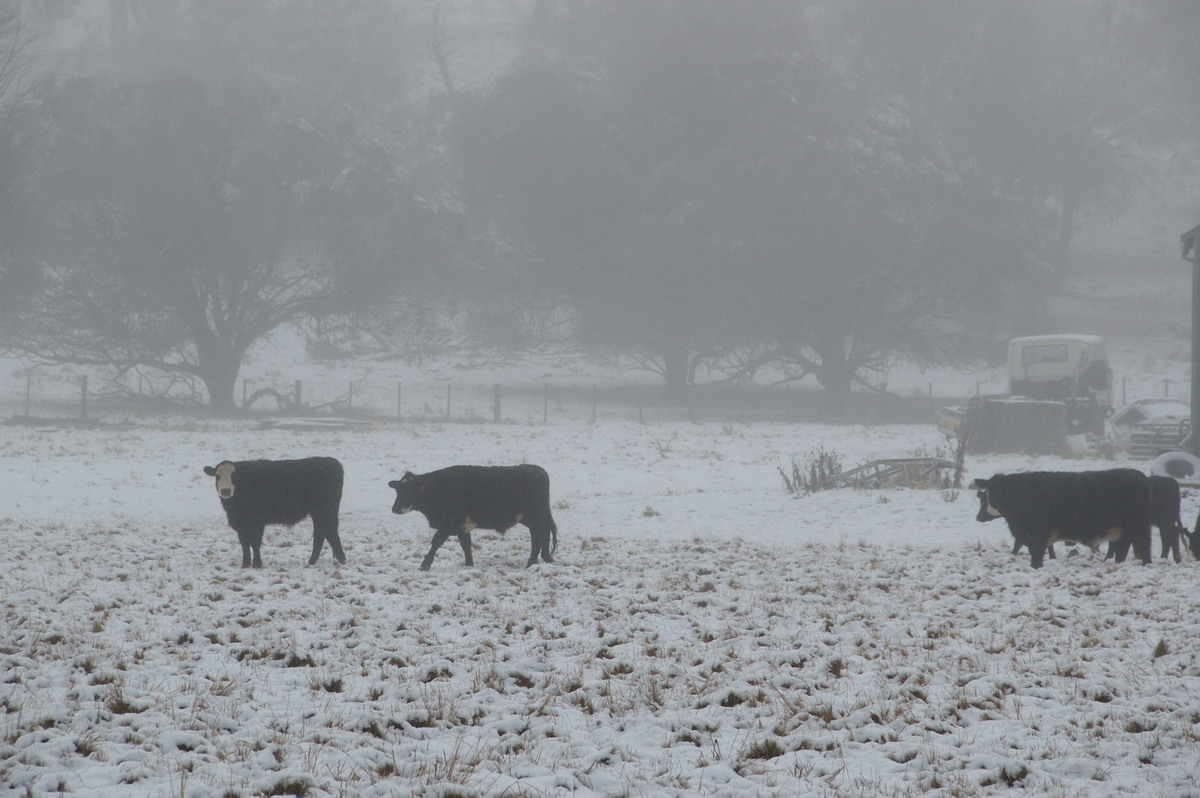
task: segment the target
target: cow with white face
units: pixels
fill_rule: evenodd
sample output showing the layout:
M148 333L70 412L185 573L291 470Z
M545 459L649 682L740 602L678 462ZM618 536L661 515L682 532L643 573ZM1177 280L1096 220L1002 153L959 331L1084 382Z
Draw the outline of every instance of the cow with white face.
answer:
M1006 475L998 474L988 479L977 479L972 485L981 501L976 521L985 522L1004 517L1017 544L1028 546L1033 568L1041 568L1047 549L1056 541L1075 541L1095 549L1105 542L1111 541L1117 563L1124 561L1130 548L1143 563L1150 562L1150 489L1146 476L1133 468L1085 472L1032 472Z
M260 550L265 527L269 524L293 525L310 516L313 526L313 543L309 566L316 563L325 540L329 541L336 561L344 564L345 558L338 531L338 516L343 484L343 468L338 460L327 457L313 457L299 460L277 460L225 461L203 469L206 474L214 478L217 493L225 510L230 526L237 532L243 553L242 567L262 567Z

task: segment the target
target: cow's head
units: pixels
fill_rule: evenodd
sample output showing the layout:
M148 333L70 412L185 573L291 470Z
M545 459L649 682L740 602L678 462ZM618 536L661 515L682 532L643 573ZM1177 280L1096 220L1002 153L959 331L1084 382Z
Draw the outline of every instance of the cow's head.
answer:
M210 466L204 467L204 473L215 478L216 491L221 499L232 499L235 493L235 486L233 478L236 468L235 463L225 460L214 467Z
M392 510L396 514L403 514L412 510L417 500L418 495L423 489L423 485L419 477L411 472L406 472L401 479L388 482L389 486L395 490L397 495Z
M970 488L977 490L977 496L980 501L980 507L975 520L981 522L987 522L1003 516L1003 514L992 505L990 497L990 489L989 480L977 479L971 483Z

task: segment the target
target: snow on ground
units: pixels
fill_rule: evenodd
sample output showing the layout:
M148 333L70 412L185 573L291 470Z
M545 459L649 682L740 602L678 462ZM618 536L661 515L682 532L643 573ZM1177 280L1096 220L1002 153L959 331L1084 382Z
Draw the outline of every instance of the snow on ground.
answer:
M863 427L773 423L368 424L353 429L259 430L244 422L176 418L103 429L0 427L0 535L0 790L15 795L180 796L464 796L1127 795L1198 796L1200 780L1200 563L1113 564L1089 552L1031 569L1027 557L1013 557L1004 524L977 524L973 494L938 489L836 490L795 498L785 491L778 469L819 449L837 452L848 467L874 458L931 454L944 443L932 425ZM389 478L461 462L501 464L524 461L547 467L560 537L557 563L525 569L528 533L475 534L477 567L465 568L457 545L443 546L430 573L416 570L430 537L421 516L391 516ZM241 570L239 548L202 466L227 458L297 456L335 454L347 467L341 532L349 563L305 566L310 525L268 528L262 570ZM967 478L1030 468L1103 468L1127 463L993 455L969 458ZM1188 495L1183 514L1189 524L1200 498Z

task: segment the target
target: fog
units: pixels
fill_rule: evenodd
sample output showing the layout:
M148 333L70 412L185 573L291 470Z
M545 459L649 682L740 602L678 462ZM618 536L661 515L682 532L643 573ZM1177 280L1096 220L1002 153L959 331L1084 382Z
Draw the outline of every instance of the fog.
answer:
M248 350L280 330L295 330L326 357L433 355L451 339L513 352L557 342L610 354L660 374L669 398L680 401L700 370L721 380L819 384L826 419L843 418L855 383L883 386L892 365L965 368L993 359L1010 336L1058 331L1051 301L1100 263L1131 271L1176 254L1179 233L1195 225L1200 113L1200 9L1190 0L1122 1L798 0L348 0L229 2L206 0L0 0L0 348L29 362L93 366L196 380L213 412L236 412L235 387Z

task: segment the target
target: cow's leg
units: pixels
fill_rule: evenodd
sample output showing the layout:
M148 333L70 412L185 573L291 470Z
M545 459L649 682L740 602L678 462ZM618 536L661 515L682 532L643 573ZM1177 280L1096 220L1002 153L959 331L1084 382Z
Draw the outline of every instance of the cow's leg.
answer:
M1172 555L1176 563L1181 561L1179 538L1180 536L1178 524L1173 523L1159 528L1161 543L1161 558L1168 561Z
M312 553L308 565L314 565L318 559L324 542L328 540L331 546L334 558L340 563L345 563L345 557L338 533L338 519L336 513L331 516L324 513L313 515L313 542Z
M548 529L540 526L530 526L531 542L531 553L527 563L527 567L531 566L537 563L539 554L546 563L554 562L550 552L550 533Z
M260 524L248 533L249 544L252 554L252 565L256 568L262 568L261 549L264 533L265 525Z
M1132 543L1135 556L1141 560L1143 564L1150 564L1152 557L1152 541L1150 529L1150 524L1144 526L1134 530Z
M250 533L239 530L235 530L237 532L242 551L242 563L241 567L246 568L250 567L252 563L251 552L251 537Z
M336 511L332 517L325 525L325 530L323 536L330 544L335 560L343 565L346 561L346 557L340 540L339 531L339 520Z
M317 562L325 540L323 526L324 528L323 519L315 515L311 516L312 524L312 548L310 557L307 564L311 566Z
M1018 539L1014 541L1014 545L1011 553L1015 555L1019 553L1021 548L1026 545L1022 540ZM1050 560L1056 560L1056 553L1053 544L1049 544L1047 550L1047 551Z
M472 547L471 533L464 529L458 533L458 539L463 552L466 566L473 566Z
M1027 535L1025 542L1029 549L1031 560L1031 566L1036 569L1041 568L1044 562L1046 551L1049 545L1049 532L1042 531Z
M555 562L552 553L552 534L551 529L547 528L542 532L542 558L544 562L549 563Z
M430 548L420 566L420 570L425 571L429 571L437 551L445 541L454 532L451 530L440 530L435 530Z

